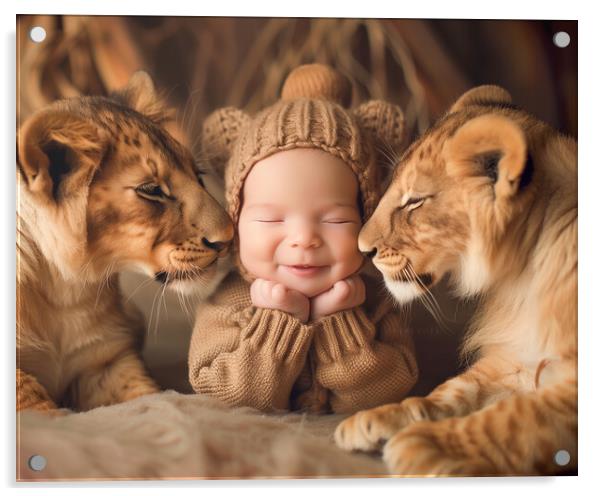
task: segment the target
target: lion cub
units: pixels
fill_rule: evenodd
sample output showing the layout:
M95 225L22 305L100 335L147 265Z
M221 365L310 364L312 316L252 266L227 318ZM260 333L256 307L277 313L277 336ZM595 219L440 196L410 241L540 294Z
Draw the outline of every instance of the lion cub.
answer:
M467 91L432 128L408 148L397 167L392 182L359 236L359 249L372 254L374 264L382 272L386 286L399 303L411 302L448 274L459 296L479 298L479 310L465 339L462 353L475 361L462 373L444 382L425 397L415 397L359 413L340 424L334 436L340 446L349 449L375 450L385 440L384 457L392 473L410 475L527 475L569 473L577 470L577 212L577 143L513 104L510 94L501 87L487 85ZM565 459L565 464L556 461L559 454Z
M85 97L57 102L29 117L18 132L17 303L17 408L53 409L62 406L80 410L116 403L159 390L148 375L139 354L145 329L141 314L122 299L117 280L118 272L127 269L142 271L165 284L183 290L215 285L224 253L233 236L233 225L225 212L206 191L190 154L161 127L167 117L156 97L152 82L146 73L136 73L124 90L109 97Z

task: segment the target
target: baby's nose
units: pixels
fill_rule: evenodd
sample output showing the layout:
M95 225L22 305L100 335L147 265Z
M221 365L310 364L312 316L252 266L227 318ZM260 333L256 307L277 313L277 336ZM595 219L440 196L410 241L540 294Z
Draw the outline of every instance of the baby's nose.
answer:
M290 238L290 243L292 247L311 248L315 248L319 247L322 243L321 237L319 235L316 231L310 227L306 226L300 226L291 233Z

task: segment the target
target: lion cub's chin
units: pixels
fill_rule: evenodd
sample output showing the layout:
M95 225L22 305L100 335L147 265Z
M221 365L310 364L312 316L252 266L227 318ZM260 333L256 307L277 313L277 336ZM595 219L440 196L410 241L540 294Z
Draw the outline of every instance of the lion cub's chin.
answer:
M420 296L422 292L418 286L414 282L397 281L393 281L385 277L385 283L387 288L395 298L399 304L403 304L408 303Z
M230 269L230 264L218 262L199 274L196 279L188 280L175 280L169 283L168 288L170 291L174 291L184 295L195 296L204 299L210 296L215 291Z

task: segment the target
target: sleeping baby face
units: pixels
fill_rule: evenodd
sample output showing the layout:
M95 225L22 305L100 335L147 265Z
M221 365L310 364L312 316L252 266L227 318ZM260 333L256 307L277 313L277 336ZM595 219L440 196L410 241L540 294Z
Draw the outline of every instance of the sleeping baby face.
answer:
M278 282L311 298L331 288L334 283L351 275L361 267L363 259L358 249L357 239L361 226L361 219L358 207L358 182L353 172L342 160L319 149L300 148L276 153L258 162L251 170L245 181L243 192L243 202L238 225L240 259L246 270L254 277Z

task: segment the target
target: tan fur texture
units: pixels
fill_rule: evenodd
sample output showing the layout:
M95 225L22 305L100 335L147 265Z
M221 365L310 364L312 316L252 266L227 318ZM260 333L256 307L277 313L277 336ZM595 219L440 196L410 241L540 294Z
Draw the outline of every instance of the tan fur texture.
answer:
M334 445L332 434L342 415L318 415L293 413L268 415L248 407L234 408L206 395L186 395L168 391L148 396L125 403L80 413L74 413L52 418L34 411L22 412L20 420L16 468L18 481L131 479L262 478L385 477L388 471L380 458L360 453L344 453ZM28 459L35 454L43 454L48 462L44 470L36 472L28 467Z
M339 445L347 449L373 450L385 440L384 458L393 474L438 475L554 474L577 469L577 144L511 104L507 91L491 86L473 89L458 100L450 112L408 150L397 167L393 181L373 215L360 234L360 249L371 253L391 292L401 303L426 296L429 287L449 273L459 295L480 297L480 311L466 336L463 353L475 363L462 374L445 382L424 398L409 398L400 403L358 413L340 424L335 435ZM564 467L555 464L555 454L561 450L569 451L570 463Z
M233 235L233 227L227 215L199 181L192 156L160 126L165 118L147 74L135 74L126 90L111 97L87 97L57 102L33 115L18 132L17 337L17 408L47 409L56 405L82 410L115 403L157 391L138 354L146 330L139 310L122 300L117 281L118 272L128 269L139 270L173 287L192 291L217 284L224 255Z

